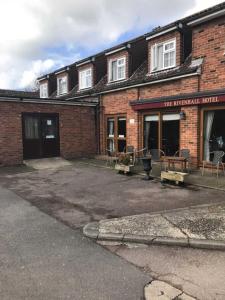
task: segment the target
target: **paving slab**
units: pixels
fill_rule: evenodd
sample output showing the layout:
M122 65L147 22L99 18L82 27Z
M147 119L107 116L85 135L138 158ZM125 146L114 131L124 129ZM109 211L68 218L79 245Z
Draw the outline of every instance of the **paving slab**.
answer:
M83 231L86 236L108 241L111 240L115 241L140 243L141 244L153 244L177 246L184 246L198 248L225 250L225 204L218 204L216 205L204 206L192 208L181 209L168 212L164 212L157 214L143 214L107 220L102 220L98 223L86 225ZM93 227L95 231L93 236Z
M165 282L157 280L155 280L153 281L145 287L145 299L148 300L194 300L195 298L189 296L184 293L180 290L172 286Z

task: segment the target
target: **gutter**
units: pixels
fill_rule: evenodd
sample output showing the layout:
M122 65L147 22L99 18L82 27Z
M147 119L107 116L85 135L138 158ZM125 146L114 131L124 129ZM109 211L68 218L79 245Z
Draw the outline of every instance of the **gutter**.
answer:
M211 14L205 16L189 22L188 21L187 25L192 26L194 26L202 23L213 19L221 16L225 15L225 9L221 10Z
M151 35L147 37L146 36L146 40L150 40L156 38L154 37L158 37L165 34L175 30L179 27L177 26L173 26L175 27L172 27L158 33Z
M38 100L34 99L16 98L10 97L11 98L0 97L0 102L10 102L27 103L45 104L63 105L74 106L87 106L94 107L98 105L98 103L80 103L70 102L70 103L62 101L53 101L41 100L41 101L37 99Z

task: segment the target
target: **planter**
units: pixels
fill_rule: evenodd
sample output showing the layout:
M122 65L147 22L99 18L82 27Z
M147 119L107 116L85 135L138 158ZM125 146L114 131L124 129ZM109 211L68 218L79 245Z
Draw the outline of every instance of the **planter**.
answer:
M131 173L134 171L134 165L130 165L116 164L115 166L115 170L120 171L118 172L123 172L124 174Z
M152 169L151 161L151 157L144 157L142 158L141 158L143 165L144 170L146 173L146 178L145 176L144 180L150 180L154 179L150 176L150 173Z

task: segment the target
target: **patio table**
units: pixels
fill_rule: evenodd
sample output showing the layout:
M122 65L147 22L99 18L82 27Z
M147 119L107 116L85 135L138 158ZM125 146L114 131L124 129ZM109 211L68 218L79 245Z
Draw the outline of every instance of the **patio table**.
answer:
M172 169L171 168L171 165L173 165L173 170L175 165L175 164L179 164L181 166L181 170L183 171L187 169L187 159L183 157L169 156L165 156L160 159L165 163L165 162L168 163L168 170Z

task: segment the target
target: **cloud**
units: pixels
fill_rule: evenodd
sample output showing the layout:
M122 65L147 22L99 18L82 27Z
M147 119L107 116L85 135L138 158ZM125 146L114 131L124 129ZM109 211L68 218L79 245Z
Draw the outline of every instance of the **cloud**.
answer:
M218 0L207 0L203 1L199 0L172 0L168 1L164 0L156 0L152 1L146 0L74 0L8 0L1 3L0 10L0 88L25 88L31 85L35 78L41 74L75 61L84 55L88 55L117 43L123 37L146 32L159 25L163 25L194 12L216 4L222 2Z

